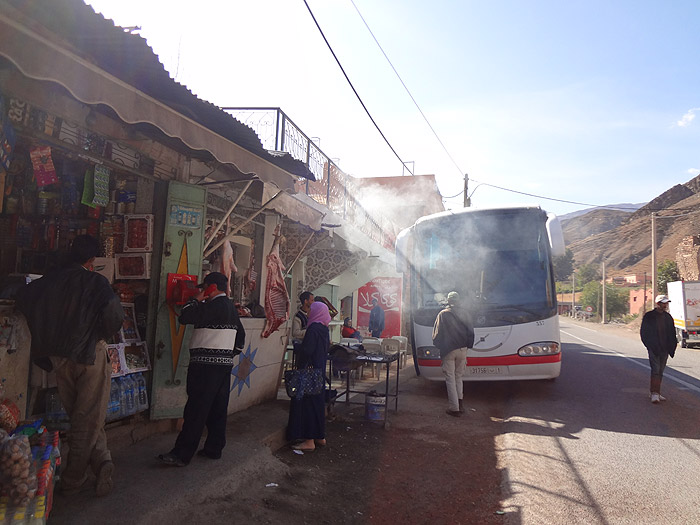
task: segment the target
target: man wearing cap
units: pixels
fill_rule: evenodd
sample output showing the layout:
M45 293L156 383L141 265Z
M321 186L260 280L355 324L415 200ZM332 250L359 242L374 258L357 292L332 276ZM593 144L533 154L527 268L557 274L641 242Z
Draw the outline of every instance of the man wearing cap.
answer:
M170 453L158 455L158 459L167 464L177 466L186 466L196 453L205 425L207 428L207 437L203 447L197 454L210 459L219 459L226 442L226 427L227 411L230 392L230 379L234 357L242 352L245 341L245 332L233 303L226 295L228 279L218 271L207 274L199 288L205 288L184 306L179 319L179 323L194 325L189 351L190 355L186 386L188 397L183 416L184 424Z
M650 387L650 401L655 404L667 400L660 392L663 374L669 355L674 358L677 342L673 318L668 312L669 298L665 295L658 295L655 299L656 308L644 314L640 331L642 341L648 351L651 372Z
M448 294L447 299L448 306L439 313L435 322L432 335L433 343L440 351L443 373L445 377L449 406L446 413L454 417L460 417L464 411L463 404L463 378L466 371L467 350L473 346L474 342L473 324L468 311L461 306L458 292L453 291Z

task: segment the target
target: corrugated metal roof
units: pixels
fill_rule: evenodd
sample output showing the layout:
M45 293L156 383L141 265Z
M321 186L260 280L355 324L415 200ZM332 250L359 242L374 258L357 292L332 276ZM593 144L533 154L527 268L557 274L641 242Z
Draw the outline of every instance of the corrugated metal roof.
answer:
M215 105L199 98L186 87L172 78L144 38L136 34L131 34L96 12L81 0L6 0L9 4L35 22L33 29L55 40L59 39L73 52L117 78L227 139L293 175L316 180L304 163L293 158L289 155L270 154L263 147L259 138L253 129L242 123Z

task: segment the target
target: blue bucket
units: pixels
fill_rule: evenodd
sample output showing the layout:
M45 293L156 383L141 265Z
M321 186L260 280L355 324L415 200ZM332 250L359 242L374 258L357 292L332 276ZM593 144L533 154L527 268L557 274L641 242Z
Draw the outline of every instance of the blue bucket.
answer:
M365 419L373 421L382 421L385 419L386 401L386 395L382 394L365 394Z

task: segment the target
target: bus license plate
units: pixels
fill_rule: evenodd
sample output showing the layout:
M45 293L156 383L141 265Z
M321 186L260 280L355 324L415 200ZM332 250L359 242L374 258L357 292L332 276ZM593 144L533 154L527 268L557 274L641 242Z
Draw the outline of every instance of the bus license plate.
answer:
M503 373L502 367L468 367L469 375L499 375Z

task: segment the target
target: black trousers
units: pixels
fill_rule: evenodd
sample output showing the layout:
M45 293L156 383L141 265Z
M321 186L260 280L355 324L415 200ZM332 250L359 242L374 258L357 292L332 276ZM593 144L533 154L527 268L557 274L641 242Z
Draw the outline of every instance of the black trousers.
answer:
M230 391L231 366L211 365L192 363L188 367L187 383L186 387L188 398L183 415L184 423L171 452L179 457L183 461L188 463L196 452L205 426L207 430L207 437L203 448L209 456L219 457L226 443L226 427L227 413Z

